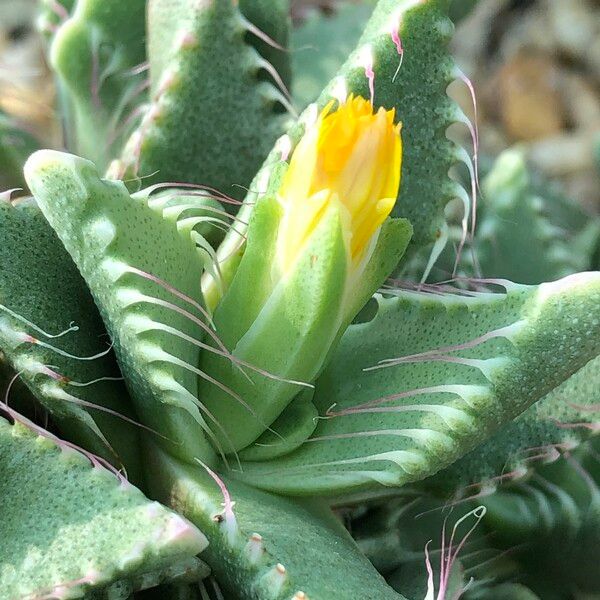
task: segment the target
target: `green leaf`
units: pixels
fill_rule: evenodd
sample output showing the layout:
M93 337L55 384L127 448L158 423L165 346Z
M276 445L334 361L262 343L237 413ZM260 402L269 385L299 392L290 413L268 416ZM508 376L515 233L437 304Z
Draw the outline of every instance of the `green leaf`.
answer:
M488 440L445 469L423 482L423 487L448 496L458 497L483 492L489 493L501 484L527 478L538 463L555 460L560 452L570 452L596 432L600 405L600 358L595 358L555 389L501 429Z
M229 195L240 196L243 188L231 185L247 186L278 135L283 131L287 100L277 81L281 77L285 80L288 60L286 50L277 50L263 43L259 36L275 37L274 44L286 46L288 31L287 1L283 0L253 0L240 3L230 1L199 3L194 0L176 0L166 4L159 0L149 2L148 23L151 101L140 126L130 139L120 162L114 164L111 174L119 178L141 176L146 183L177 181L212 186Z
M474 9L478 5L479 0L451 0L450 7L450 18L456 23L467 17Z
M410 562L406 564L388 577L388 580L394 589L404 594L408 600L421 600L427 597L427 574L424 557L422 560ZM461 593L465 586L464 575L461 565L457 560L450 572L450 577L444 598L461 598ZM439 571L434 569L434 581L436 584L439 577Z
M249 35L247 41L257 50L259 54L273 65L285 84L289 85L291 78L291 61L289 47L290 36L292 29L290 21L290 0L239 0L239 6L243 16L262 32L267 35L269 39Z
M482 181L482 193L477 204L477 226L474 244L467 243L463 249L457 272L460 277L472 277L502 278L525 284L539 284L595 267L592 256L600 241L600 218L586 213L574 200L567 198L557 185L547 182L528 166L525 154L521 149L516 148L502 152ZM446 280L453 277L457 252L463 233L460 224L453 224L449 230L450 241L432 270L429 280L433 282ZM406 268L402 278L420 281L429 260L431 248L425 248Z
M297 395L276 420L272 424L269 430L265 431L254 443L244 448L239 454L240 458L244 460L254 461L269 460L274 457L287 454L303 444L306 439L311 435L317 425L318 413L312 402L314 389L306 389Z
M38 403L20 378L15 379L16 374L9 364L3 351L0 349L0 398L5 398L7 390L10 385L10 391L9 398L11 407L28 418L35 418L36 409L40 409Z
M157 503L147 500L141 492L99 466L93 467L88 459L59 441L37 435L22 425L10 425L0 418L0 539L0 587L4 598L80 597L90 588L104 588L116 580L153 572L192 557L206 547L206 538L185 520Z
M67 119L67 144L71 150L94 161L102 169L106 168L113 154L119 151L130 131L133 112L145 99L144 74L135 70L146 60L145 45L145 0L77 0L71 15L61 25L53 37L50 53L50 61L58 79L63 112Z
M39 0L39 13L36 22L38 30L45 35L48 40L51 40L59 27L64 21L68 19L71 14L76 3L76 0Z
M159 600L201 600L192 591L199 591L200 582L210 574L208 566L196 557L186 557L167 566L153 571L133 574L126 579L121 579L101 590L94 589L85 595L85 600L132 600L142 598L146 600L154 599ZM188 595L183 595L183 591L189 591Z
M492 532L498 548L509 549L522 566L526 584L543 599L572 597L576 592L597 595L600 591L600 577L597 567L597 551L600 540L600 470L597 456L598 442L593 440L568 456L548 465L539 467L528 482L501 487L498 492L479 501L488 508L486 526Z
M318 381L313 401L322 416L313 435L294 453L266 463L246 463L236 477L257 486L286 493L301 494L376 490L382 486L397 486L426 477L455 461L564 381L600 352L598 341L600 286L600 273L588 273L535 287L509 285L506 294L480 294L470 298L398 291L395 297L376 297L379 311L371 321L350 326L329 366Z
M162 435L160 439L179 455L186 457L209 457L212 453L203 433L207 428L199 409L203 408L196 396L199 343L208 329L204 322L199 283L204 264L201 252L197 247L194 227L204 220L205 203L199 201L197 211L190 207L190 197L182 196L180 208L163 195L154 200L147 191L131 197L123 183L101 180L94 165L87 160L51 151L41 151L30 158L26 167L26 176L42 210L81 272L93 295L114 345L119 362L141 421Z
M489 586L483 589L479 589L474 592L468 593L464 596L465 600L541 600L541 598L534 593L528 588L520 584L507 583L495 586Z
M51 414L65 436L72 441L118 465L125 464L134 482L139 478L138 428L132 424L136 419L109 344L105 328L89 291L72 260L32 199L15 202L0 202L0 264L0 346L9 362L34 395Z
M222 588L226 598L233 600L327 600L334 598L359 598L363 600L403 600L385 582L360 552L353 541L330 511L318 502L303 502L279 497L251 488L228 478L218 481L225 486L226 498L215 480L200 466L183 465L155 446L148 446L148 469L153 475L151 485L154 495L172 503L173 507L201 528L209 539L209 547L203 555Z
M387 501L365 506L355 509L355 517L349 524L359 547L384 575L391 586L411 600L422 600L427 597L428 588L441 598L454 598L485 585L513 577L518 571L518 565L502 552L491 545L493 539L484 528L485 520L485 509L472 503L454 507L450 512L444 503L424 495L415 495L408 491ZM428 561L434 576L429 584L427 565Z

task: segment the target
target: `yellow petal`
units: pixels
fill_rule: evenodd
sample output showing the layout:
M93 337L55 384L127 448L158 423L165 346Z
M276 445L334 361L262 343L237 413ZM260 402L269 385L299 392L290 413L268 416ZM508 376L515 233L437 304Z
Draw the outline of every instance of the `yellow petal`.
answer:
M351 96L334 111L331 101L322 112L315 125L305 133L293 154L279 192L279 198L284 210L278 241L280 260L285 269L289 268L300 254L305 243L315 229L330 203L337 202L347 217L343 220L348 242L348 258L351 266L359 263L372 238L392 210L398 194L402 155L400 125L394 124L395 110L380 109L375 113L370 101L359 96Z

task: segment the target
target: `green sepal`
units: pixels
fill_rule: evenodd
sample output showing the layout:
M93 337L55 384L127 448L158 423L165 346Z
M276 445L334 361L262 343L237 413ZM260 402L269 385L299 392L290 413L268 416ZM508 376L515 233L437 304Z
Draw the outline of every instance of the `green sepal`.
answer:
M306 389L298 394L273 423L270 430L266 431L252 444L239 452L239 459L245 461L263 461L287 454L299 447L314 431L317 425L319 416L316 408L312 402L314 390Z
M239 214L217 250L217 257L220 277L216 278L205 274L202 280L202 291L208 308L212 313L218 304L223 302L223 298L232 285L241 286L250 281L252 286L257 286L256 281L266 262L274 260L276 225L281 217L281 208L275 200L275 193L255 198L255 203L243 205ZM272 167L272 176L280 185L288 166L284 161L277 161ZM257 293L265 294L264 289L269 286L264 282L259 282ZM248 268L240 267L242 260L248 252L254 257L243 260ZM248 230L251 223L255 232L250 240ZM245 275L238 274L240 269ZM253 214L260 211L258 217Z
M229 359L203 353L200 368L219 381L223 382L244 400L246 407L230 393L206 382L200 382L199 396L227 433L228 439L221 440L224 446L236 451L256 440L278 416L301 389L289 380L310 383L322 369L324 361L343 323L343 299L345 294L348 266L347 251L340 216L335 206L329 206L288 273L281 274L275 254L273 263L261 256L253 285L233 286L213 315L216 331L236 358L268 372L275 377L268 377L260 373L244 372ZM272 239L267 239L264 247L268 256L275 251L274 236L279 221L272 220ZM275 215L274 200L266 200L265 214ZM257 249L263 245L251 226L247 237L256 239ZM245 256L238 271L244 277L250 273L244 269ZM258 256L251 252L249 259L253 265Z
M279 225L283 210L276 198L268 197L262 199L256 206L252 213L243 255L230 286L215 310L213 318L216 327L220 332L221 338L227 347L233 348L254 322L273 290L273 266L276 262L276 242Z
M364 269L360 274L357 280L352 282L347 300L346 311L346 325L354 318L392 272L404 254L412 237L413 229L409 221L401 218L388 218L383 224L379 232L375 247Z

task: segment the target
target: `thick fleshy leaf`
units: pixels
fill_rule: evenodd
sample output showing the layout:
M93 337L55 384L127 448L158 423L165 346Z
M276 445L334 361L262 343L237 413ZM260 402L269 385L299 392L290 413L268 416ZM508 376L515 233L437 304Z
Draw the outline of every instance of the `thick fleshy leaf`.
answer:
M456 498L482 493L490 493L499 485L529 478L532 469L540 463L556 460L562 452L571 452L580 444L598 431L600 419L600 358L595 358L547 395L497 432L482 444L448 467L422 483L425 489Z
M5 190L11 188L19 188L25 186L22 169L27 157L33 152L39 148L39 141L35 139L33 135L24 129L13 119L0 111L0 193Z
M506 294L479 294L470 298L398 291L396 297L377 297L378 311L371 321L350 326L328 368L318 381L313 400L322 417L312 436L294 453L265 463L245 463L235 476L260 487L293 494L332 493L400 485L432 475L461 456L556 387L600 353L600 273L586 273L536 287L509 285Z
M360 548L396 590L411 600L422 600L427 597L454 598L463 597L475 600L480 592L505 581L517 580L521 570L519 564L507 553L494 547L494 538L486 528L486 508L474 503L464 503L449 510L446 502L422 494L416 495L407 490L396 498L354 510L355 517L350 523L353 534ZM432 579L428 578L428 565L431 569Z
M33 200L27 199L13 203L0 201L0 316L0 347L9 363L43 406L52 416L66 438L105 458L116 465L125 465L133 481L137 481L139 468L138 428L129 397L123 383L102 321L88 289L71 258ZM16 382L6 381L3 390L12 402L12 392Z
M0 418L0 547L0 586L3 598L80 598L87 589L108 587L117 580L135 578L190 559L206 547L206 539L194 526L156 502L151 502L138 490L98 465L93 466L89 459L60 442L47 437L39 436L23 425L12 425Z
M479 0L451 0L450 5L450 9L449 13L452 20L456 23L460 21L464 18L468 16L471 12L478 4Z
M501 278L524 284L538 284L578 272L596 268L593 259L594 252L600 242L600 217L588 213L556 185L544 180L527 164L525 153L520 149L511 149L500 154L482 181L482 193L477 202L477 226L474 243L468 242L461 252L459 264L455 265L463 233L459 224L453 225L448 232L452 244L448 244L430 274L430 282L444 281L452 277L456 266L458 277ZM419 281L427 267L430 253L427 248L414 257L402 275L403 278Z
M199 465L191 466L180 463L155 446L148 446L148 471L152 476L151 487L155 496L171 503L173 507L202 529L209 539L209 546L203 555L224 592L224 596L230 600L330 600L334 598L359 598L363 600L402 600L402 596L393 591L360 552L346 531L326 507L317 501L305 502L283 498L260 491L229 479L222 480Z
M365 24L374 8L365 3L340 3L332 15L323 15L319 10L314 10L307 17L305 21L293 30L291 35L293 83L292 90L294 98L302 108L317 99L323 89L333 77L355 47L361 35Z
M114 163L109 173L119 178L143 177L145 184L174 181L212 186L229 195L240 196L278 136L283 132L286 109L289 104L286 87L289 56L286 50L289 23L287 0L253 0L209 2L190 0L151 0L148 4L148 49L150 69L151 99L140 125L131 137L120 160Z
M465 596L465 600L543 600L528 588L520 584L506 583L496 586L492 586L469 593Z
M597 452L599 446L596 438L569 456L549 465L539 467L528 482L506 486L491 496L478 500L487 507L486 527L493 533L496 544L503 549L510 548L513 555L523 566L523 579L541 598L555 600L573 596L576 592L597 596L600 592L600 573L597 567L597 552L600 541L600 471Z
M36 22L37 28L50 40L57 31L60 25L68 19L74 8L76 0L39 0L38 15Z
M177 453L188 458L210 455L211 451L203 433L204 423L196 396L199 342L208 328L205 324L198 283L205 263L196 244L195 225L204 220L205 203L199 203L197 209L190 207L190 199L183 195L179 209L163 195L154 200L148 192L131 196L122 182L102 181L93 163L73 156L50 151L41 151L30 158L26 167L26 176L42 210L86 280L105 322L140 419L161 435L160 439Z

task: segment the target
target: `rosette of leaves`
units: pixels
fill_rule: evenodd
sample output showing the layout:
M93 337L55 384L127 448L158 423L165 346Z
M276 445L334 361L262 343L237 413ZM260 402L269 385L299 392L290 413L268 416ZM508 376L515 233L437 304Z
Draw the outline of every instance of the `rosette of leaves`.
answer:
M384 280L425 248L432 263L449 236L444 207L458 196L470 215L469 195L447 173L469 154L444 136L449 125L466 119L445 91L459 73L447 48L453 29L444 0L379 0L355 47L313 104L298 116L289 95L288 8L283 0L199 2L188 0L133 2L81 0L43 3L51 63L57 75L69 150L82 156L46 150L32 155L24 171L34 199L0 200L0 342L4 396L0 426L1 509L0 589L11 598L95 597L128 598L156 585L158 597L267 599L402 598L422 589L433 597L424 563L387 582L374 567L383 568L364 544L357 545L331 508L407 494L442 497L502 474L503 462L522 459L534 433L548 442L560 431L569 450L585 438L574 425L593 432L594 402L588 387L600 349L600 273L586 272L532 285L502 282L502 291L418 288ZM340 280L345 230L332 218L315 230L291 294L275 294L268 261L277 261L278 195L296 148L326 105L335 110L349 94L370 101L402 123L403 156L400 191L369 252L371 260L350 287ZM13 392L35 397L35 409L24 416ZM286 364L302 364L300 378ZM438 592L452 589L441 579ZM593 535L581 540L593 549Z

